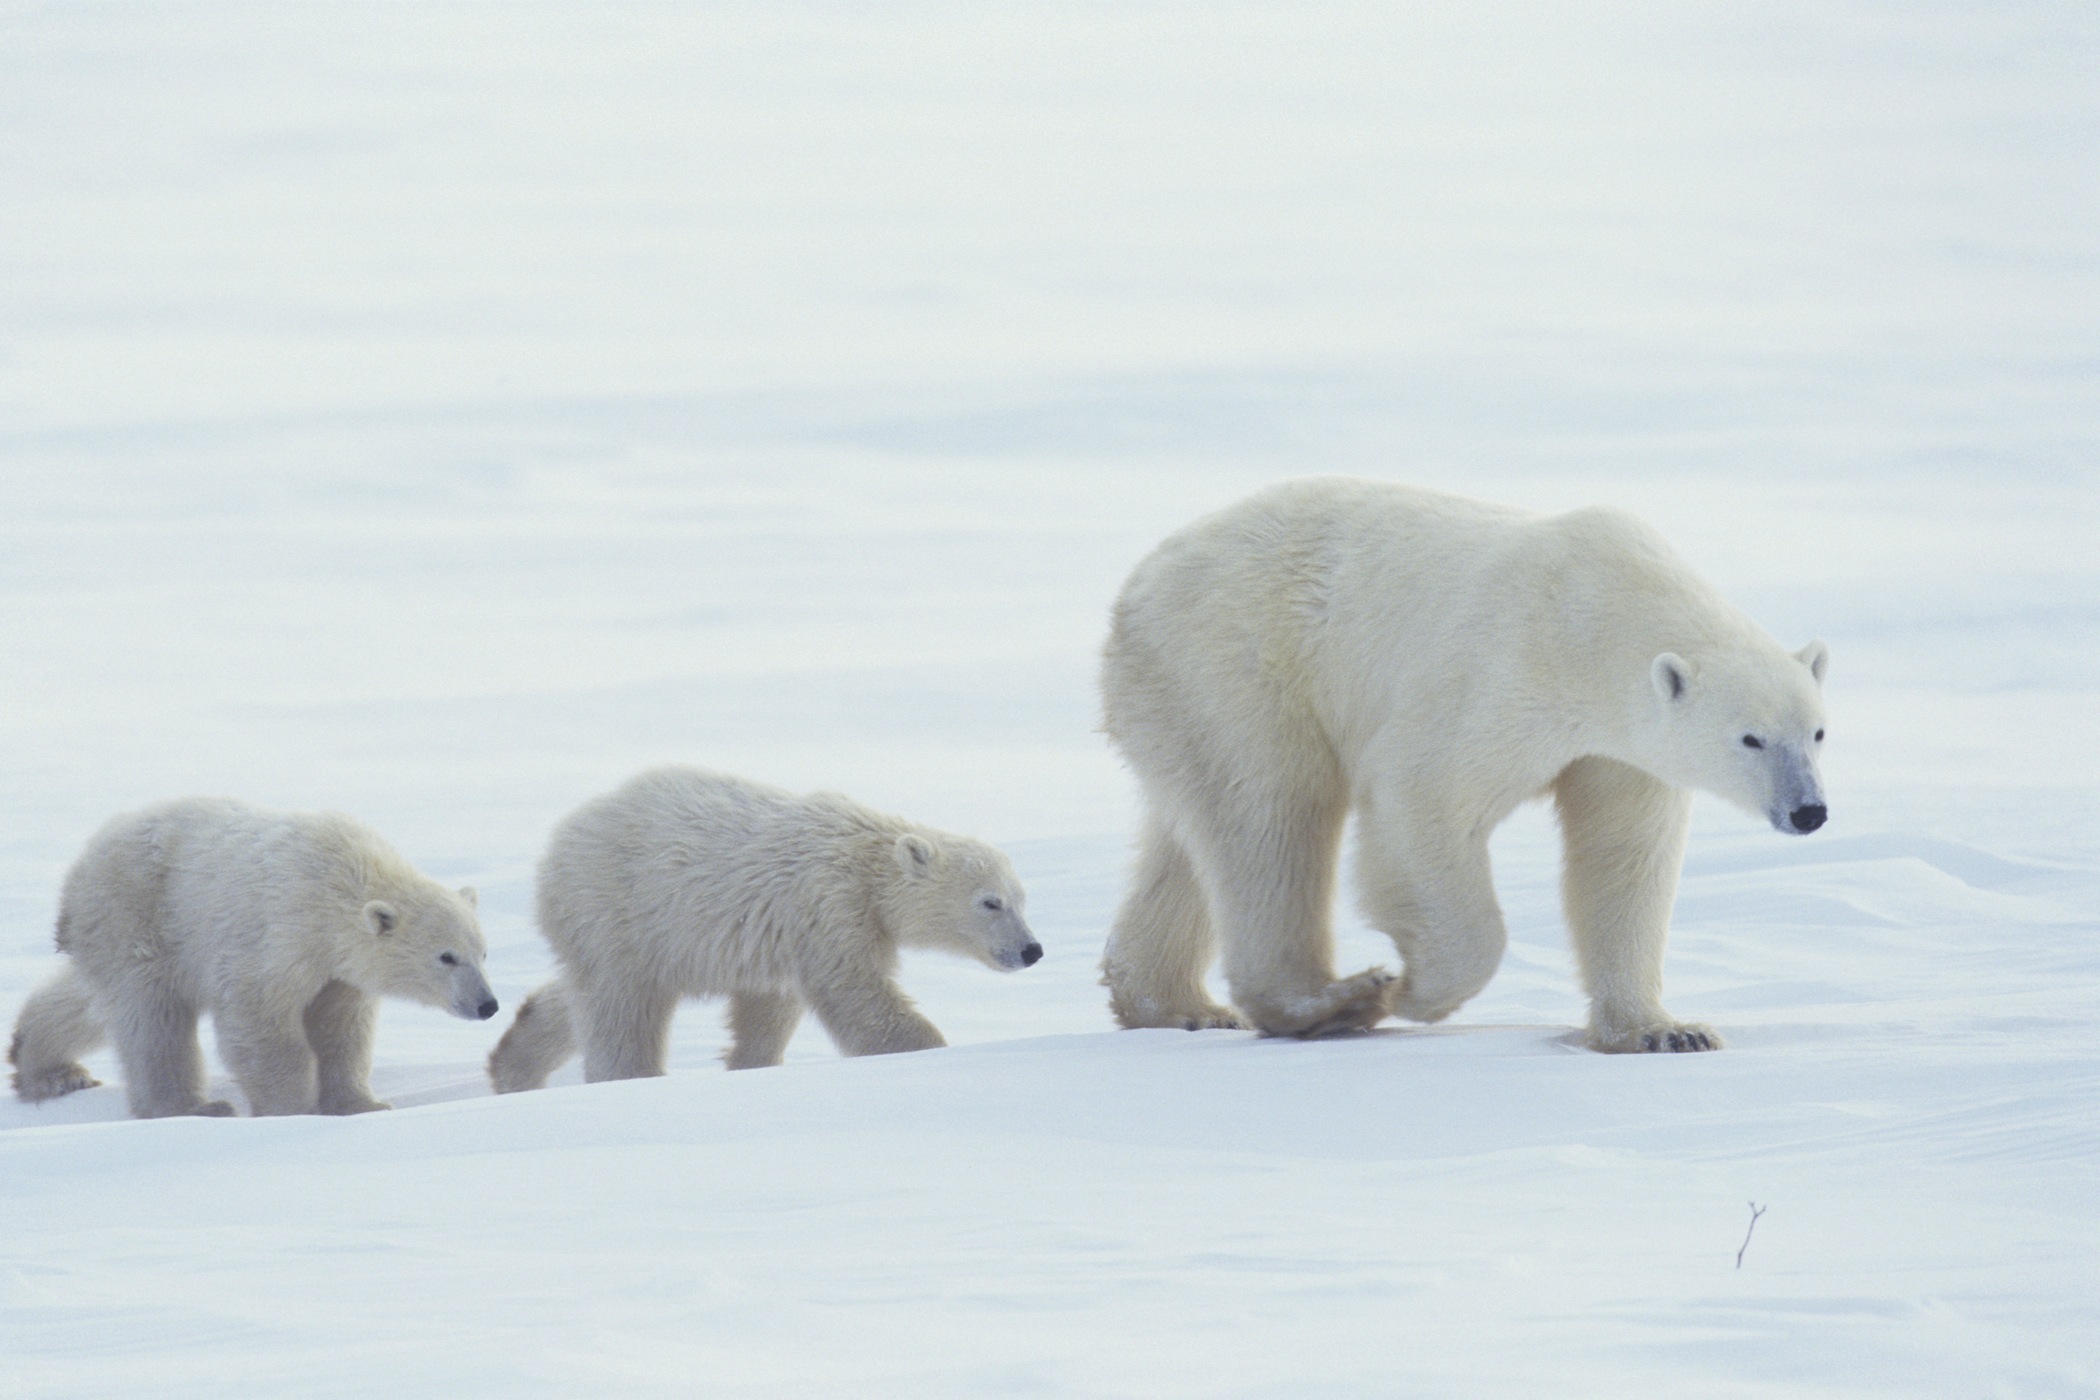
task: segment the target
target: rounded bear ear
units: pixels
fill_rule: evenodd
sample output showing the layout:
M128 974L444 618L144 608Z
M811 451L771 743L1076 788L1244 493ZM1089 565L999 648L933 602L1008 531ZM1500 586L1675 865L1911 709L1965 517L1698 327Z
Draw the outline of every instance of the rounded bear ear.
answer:
M474 886L461 886L457 892L470 908L478 910L478 892Z
M1664 652L1655 657L1651 665L1651 681L1658 696L1667 701L1680 701L1689 689L1692 675L1692 666L1677 654Z
M1815 682L1820 686L1824 680L1829 660L1829 650L1826 644L1819 639L1811 642L1795 654L1796 658L1809 669Z
M932 844L918 834L908 833L897 838L895 850L899 865L908 878L925 878L931 871L935 853Z
M383 936L389 934L398 924L398 914L392 906L382 901L375 900L364 905L363 914L370 929L376 935Z

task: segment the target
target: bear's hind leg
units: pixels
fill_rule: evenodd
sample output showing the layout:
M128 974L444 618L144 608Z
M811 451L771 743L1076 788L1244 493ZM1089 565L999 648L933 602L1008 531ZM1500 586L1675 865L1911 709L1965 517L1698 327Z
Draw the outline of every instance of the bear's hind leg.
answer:
M1390 802L1359 808L1358 889L1366 921L1392 939L1403 958L1403 976L1391 999L1396 1016L1431 1023L1446 1018L1485 987L1499 967L1507 944L1506 926L1495 895L1487 840L1456 820L1415 812L1407 802Z
M536 990L520 1005L514 1019L488 1058L488 1071L494 1091L499 1094L542 1089L552 1073L576 1053L577 1043L567 985L557 978Z
M1235 1006L1265 1035L1309 1038L1369 1028L1387 1015L1392 974L1378 967L1338 980L1333 969L1332 898L1344 805L1326 794L1293 797L1279 794L1265 799L1241 795L1239 813L1202 812L1190 846L1207 890Z
M1581 759L1564 770L1553 787L1564 840L1563 907L1584 985L1592 1000L1588 1045L1604 1052L1669 1052L1721 1049L1722 1039L1709 1026L1676 1021L1660 1003L1664 954L1689 823L1690 796L1640 770L1613 760L1594 757Z
M229 1102L204 1100L206 1079L194 1005L143 977L108 1000L110 1036L124 1069L128 1102L134 1117L151 1118L188 1115L229 1116L235 1111Z
M1173 1027L1191 1030L1240 1027L1237 1015L1212 1001L1204 982L1216 945L1206 899L1186 851L1161 821L1149 819L1141 838L1139 862L1130 887L1116 915L1102 963L1103 984L1110 989L1112 1013L1123 1028Z
M600 987L572 988L584 1010L583 1036L586 1081L593 1082L661 1076L667 1071L670 1026L680 997L678 993L645 983L610 989Z
M31 995L19 1013L7 1058L14 1067L13 1086L19 1098L32 1104L99 1085L78 1059L105 1041L105 1029L94 1008L92 987L71 962L54 978Z
M391 1108L372 1096L369 1083L377 1007L375 1000L347 983L332 979L306 1008L302 1017L306 1038L317 1063L317 1108L322 1114L347 1115Z
M803 1014L803 1004L793 994L781 992L738 992L730 998L729 1020L733 1043L724 1056L727 1067L732 1070L774 1066L781 1063L787 1046Z

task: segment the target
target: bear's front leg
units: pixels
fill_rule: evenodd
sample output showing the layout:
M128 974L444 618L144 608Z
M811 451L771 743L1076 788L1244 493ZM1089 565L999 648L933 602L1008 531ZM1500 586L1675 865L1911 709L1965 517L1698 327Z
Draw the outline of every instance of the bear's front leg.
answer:
M322 1114L347 1115L387 1109L392 1106L373 1097L369 1085L377 1008L375 1000L347 983L332 979L306 1008L303 1017L305 1037L315 1057L317 1070L317 1108Z
M303 1006L286 1012L251 997L213 1011L221 1055L248 1099L251 1113L256 1116L311 1114L317 1111L316 1062L302 1023Z
M1611 759L1591 756L1568 766L1553 787L1564 838L1563 903L1578 965L1592 1004L1587 1039L1590 1048L1614 1054L1718 1050L1724 1042L1709 1026L1675 1020L1660 1001L1664 952L1689 822L1690 796L1638 769Z
M844 1055L855 1056L909 1052L946 1046L945 1039L937 1028L921 1014L884 969L855 962L805 975L803 990L809 1006Z

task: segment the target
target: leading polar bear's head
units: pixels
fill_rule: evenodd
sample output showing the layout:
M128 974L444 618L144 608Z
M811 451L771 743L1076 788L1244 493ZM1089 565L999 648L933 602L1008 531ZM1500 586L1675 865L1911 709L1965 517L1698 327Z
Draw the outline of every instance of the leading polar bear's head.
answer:
M995 848L967 838L943 835L921 830L898 835L893 847L898 876L887 892L886 912L893 934L905 945L942 949L975 958L998 970L1008 970L1033 965L1044 953L1023 918L1025 894L1007 858Z
M1648 737L1656 775L1677 785L1707 790L1767 819L1780 832L1803 835L1822 826L1828 813L1818 765L1826 723L1820 688L1828 663L1828 649L1818 640L1790 656L1776 646L1717 649L1689 658L1668 651L1654 657L1649 671L1654 694L1653 724Z
M498 1011L498 1003L485 979L486 944L478 924L476 891L469 886L453 892L430 880L417 887L388 891L388 898L369 900L362 909L368 966L374 971L375 990L443 1008L462 1018L486 1020Z

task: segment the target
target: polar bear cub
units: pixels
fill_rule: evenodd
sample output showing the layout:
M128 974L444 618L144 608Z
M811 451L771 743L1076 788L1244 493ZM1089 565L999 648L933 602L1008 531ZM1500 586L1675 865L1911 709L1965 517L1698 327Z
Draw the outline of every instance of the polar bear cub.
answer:
M1002 971L1033 965L1043 953L1023 918L1025 895L1006 856L984 843L881 814L836 794L797 795L736 777L683 767L650 770L574 812L557 827L538 870L538 920L560 963L561 976L531 994L489 1060L489 1073L498 1093L539 1088L581 1041L590 1082L664 1074L672 1015L684 996L727 996L734 1041L725 1059L732 1070L778 1064L806 1006L847 1056L913 1051L946 1044L893 980L900 947L927 947L963 954Z
M227 799L195 798L118 816L96 833L64 879L55 940L70 964L23 1005L9 1052L17 1095L32 1103L96 1084L77 1058L107 1039L115 1042L133 1115L231 1115L231 1104L204 1099L205 1074L196 1030L199 1014L211 1015L222 1057L257 1115L358 1113L387 1108L368 1089L377 997L391 995L442 1007L465 1019L487 1019L499 1009L483 975L486 951L471 887L453 891L418 872L377 834L342 814L274 812Z
M1819 770L1827 648L1783 649L1684 565L1655 531L1608 508L1545 517L1436 492L1333 477L1282 484L1185 527L1138 565L1115 604L1102 674L1106 730L1141 782L1147 814L1138 871L1112 928L1103 968L1115 1013L1124 1026L1254 1026L1268 1034L1308 1036L1369 1026L1390 1013L1428 1022L1445 1018L1488 983L1507 938L1491 879L1489 835L1523 801L1551 796L1564 834L1563 910L1591 1004L1588 1044L1601 1051L1708 1050L1721 1044L1709 1027L1675 1020L1660 1003L1663 957L1694 788L1717 794L1793 835L1815 831L1827 816ZM1339 844L1348 817L1357 821L1359 894L1366 920L1392 938L1406 965L1398 981L1380 969L1336 979L1330 918ZM1219 951L1238 1014L1210 1000L1203 973Z

